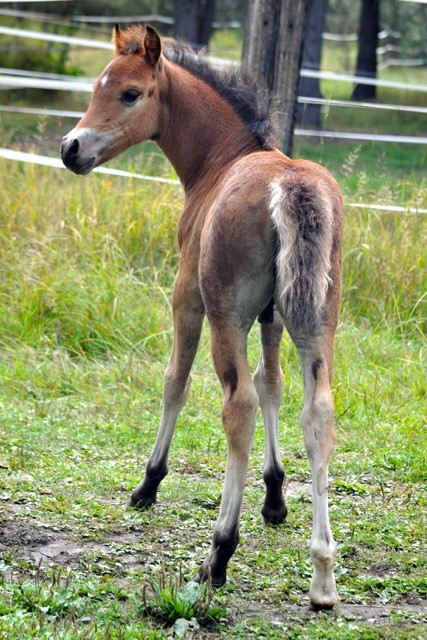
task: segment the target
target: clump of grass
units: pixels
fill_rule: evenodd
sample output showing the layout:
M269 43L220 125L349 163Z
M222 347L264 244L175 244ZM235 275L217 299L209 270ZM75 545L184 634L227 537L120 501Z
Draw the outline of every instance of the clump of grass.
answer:
M83 604L79 591L73 583L73 577L71 573L56 569L51 572L49 577L41 574L39 566L32 580L14 580L9 582L2 578L0 587L3 592L2 603L0 607L0 616L13 615L20 611L33 615L40 621L46 619L52 622L68 616L75 617L82 608Z
M141 610L144 615L149 616L169 626L181 620L192 622L193 629L197 629L200 624L204 626L218 622L226 617L226 611L221 607L213 605L214 592L210 583L201 584L191 581L184 584L181 568L177 574L167 576L163 567L159 582L150 581L145 584L142 595L143 602Z

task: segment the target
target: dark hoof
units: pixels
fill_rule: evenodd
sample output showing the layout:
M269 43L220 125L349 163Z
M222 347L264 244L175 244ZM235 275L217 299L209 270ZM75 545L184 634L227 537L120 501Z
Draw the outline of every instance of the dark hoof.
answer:
M266 524L271 524L275 525L282 524L286 519L288 511L284 503L277 508L273 508L269 506L264 506L262 510L262 515Z
M237 527L232 527L228 533L216 531L214 532L211 551L205 559L201 566L199 573L199 582L207 582L215 587L220 587L226 583L226 574L228 562L236 549L239 541L239 533Z
M205 561L202 565L199 571L199 575L197 581L200 583L208 582L212 587L218 588L223 586L226 582L226 571L220 572L212 572L211 566Z
M139 495L139 494L134 492L131 496L130 503L129 501L129 506L141 510L148 509L156 503L156 496L152 496L148 497Z
M325 610L328 611L333 609L336 605L336 603L332 604L332 603L323 604L319 604L311 602L310 601L309 608L310 610L316 612L320 612Z

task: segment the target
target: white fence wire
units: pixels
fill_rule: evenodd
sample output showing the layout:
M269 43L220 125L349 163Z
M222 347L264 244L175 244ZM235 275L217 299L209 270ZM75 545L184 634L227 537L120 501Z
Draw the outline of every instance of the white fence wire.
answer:
M65 167L60 159L41 155L22 152L5 148L0 148L0 157L9 160L46 166L56 168L65 169ZM102 174L148 181L178 186L181 183L177 180L160 177L151 176L110 168L102 167L94 168L94 172ZM350 208L359 208L368 210L381 211L396 213L419 214L427 214L427 209L415 207L407 207L392 205L382 205L378 204L345 202L344 206Z
M107 50L113 50L113 44L104 40L79 38L72 36L60 35L31 30L0 26L0 34L48 41L92 48L97 48ZM362 84L424 92L427 92L427 86L383 80L350 74L340 74L328 71L319 71L303 68L301 71L301 76L311 78L316 78L320 79ZM214 64L225 67L239 64L238 61L222 58L208 57Z
M356 132L350 132L302 129L297 127L294 130L294 136L300 136L347 140L381 142L411 144L427 144L427 137L396 135ZM25 113L37 115L68 117L77 117L79 118L85 115L81 112L74 112L55 110L18 107L14 107L0 106L0 112ZM30 79L28 86L35 88L51 88L56 85L55 81ZM87 86L83 83L75 83L77 88ZM20 80L13 77L12 80ZM79 90L91 90L87 88ZM2 79L0 76L0 86Z
M5 148L0 148L0 157L10 160L40 165L62 169L66 168L60 159L41 155L23 152ZM131 178L172 185L181 185L178 180L161 177L150 176L131 172L112 168L100 167L96 167L93 171L100 174L111 175L119 177Z

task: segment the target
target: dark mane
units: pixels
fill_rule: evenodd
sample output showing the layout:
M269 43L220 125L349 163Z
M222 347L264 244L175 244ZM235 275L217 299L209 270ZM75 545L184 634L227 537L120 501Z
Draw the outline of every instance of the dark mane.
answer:
M164 54L168 60L177 64L212 87L223 99L231 105L248 129L255 137L263 149L268 150L275 148L276 134L270 111L270 101L267 92L258 88L253 78L247 73L241 70L225 71L214 68L207 58L205 52L196 52L188 45L179 41L167 40Z

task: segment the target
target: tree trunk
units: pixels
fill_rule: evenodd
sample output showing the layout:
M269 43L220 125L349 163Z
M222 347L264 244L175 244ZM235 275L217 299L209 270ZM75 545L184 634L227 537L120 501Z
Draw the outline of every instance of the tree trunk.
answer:
M242 65L250 71L260 85L270 92L273 102L277 104L281 147L285 154L291 156L293 147L293 136L296 117L297 100L302 59L308 0L248 0L244 31Z
M378 44L379 22L379 0L362 0L358 36L358 52L356 68L356 75L365 76L371 78L377 78L377 55L376 51ZM376 98L376 86L372 85L357 84L354 89L352 95L352 99L372 99Z
M304 47L303 64L303 68L319 71L321 66L322 42L323 44L322 35L323 33L328 0L309 0ZM320 128L321 124L320 118L321 112L321 105L305 104L298 103L297 122L306 126ZM305 97L322 98L320 87L319 79L302 77L300 86L299 95Z
M215 11L215 0L175 0L174 5L174 37L186 39L196 50L208 45L212 30L212 23Z
M202 45L207 47L209 43L212 32L212 25L215 15L216 4L216 0L206 0L202 3L203 9L199 23L199 41Z

